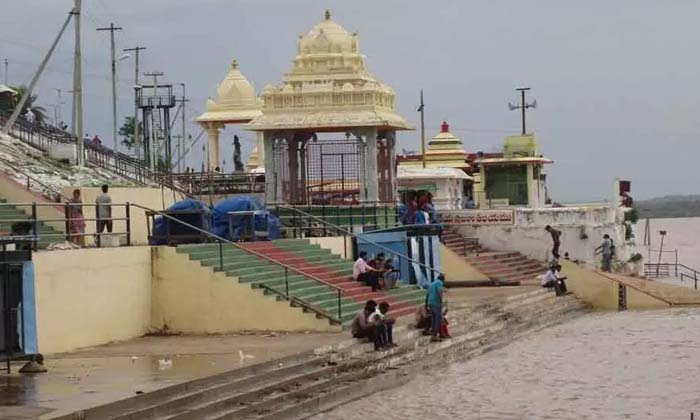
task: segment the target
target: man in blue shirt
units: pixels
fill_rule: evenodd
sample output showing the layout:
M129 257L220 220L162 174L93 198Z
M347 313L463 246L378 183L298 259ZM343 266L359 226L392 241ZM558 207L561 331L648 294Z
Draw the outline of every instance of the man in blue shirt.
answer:
M438 336L442 319L442 300L444 275L440 274L437 279L430 284L427 295L427 304L431 313L431 332L432 336L431 341L442 341Z

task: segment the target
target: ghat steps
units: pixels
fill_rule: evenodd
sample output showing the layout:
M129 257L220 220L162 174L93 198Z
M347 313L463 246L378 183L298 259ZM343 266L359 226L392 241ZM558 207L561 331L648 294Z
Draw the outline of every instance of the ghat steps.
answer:
M7 200L0 197L0 203L4 203L0 207L0 232L5 233L10 233L12 225L20 221L31 221L31 208L22 208L15 206L6 204ZM65 240L65 232L61 232L38 220L37 224L38 248L45 249L52 243L61 242Z
M508 298L497 304L489 303L451 309L449 314L452 339L434 343L406 323L398 323L394 332L395 340L401 345L388 351L373 352L370 344L352 339L304 353L172 386L124 400L64 416L60 420L90 420L97 419L120 420L134 419L153 420L290 419L303 418L373 392L405 382L421 369L436 364L475 356L533 330L564 320L581 312L585 307L572 296L556 297L549 290L534 289Z
M391 305L392 311L397 317L413 313L416 306L424 302L425 292L410 286L402 286L386 291L372 292L371 288L352 280L352 261L346 260L317 245L313 245L307 240L278 240L238 244L243 248L259 253L341 289L341 319L344 324L348 324L366 300L386 301ZM211 267L216 271L224 272L226 276L237 277L240 283L249 283L254 289L266 286L265 293L273 293L270 288L280 294L286 294L285 269L280 265L232 246L225 246L220 250L218 244L207 245L179 246L178 252L187 253L190 259L198 261L201 265ZM286 273L289 294L314 306L335 317L338 315L338 291L330 286L307 276L289 271Z
M532 285L537 284L536 277L548 271L546 265L536 260L530 258L516 251L494 251L480 247L477 256L475 245L468 245L465 248L463 236L453 229L448 227L443 233L443 240L446 246L460 255L464 256L465 260L482 272L492 281L507 282L517 282L521 284Z

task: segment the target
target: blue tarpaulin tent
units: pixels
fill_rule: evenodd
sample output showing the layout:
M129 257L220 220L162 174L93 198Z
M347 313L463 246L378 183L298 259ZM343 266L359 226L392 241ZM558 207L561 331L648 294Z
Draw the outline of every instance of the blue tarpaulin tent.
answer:
M248 196L238 196L233 198L223 200L217 203L212 211L211 216L212 225L211 232L219 236L235 241L245 238L255 239L263 236L269 239L276 239L280 237L280 229L278 219L270 214L260 202L256 198ZM232 212L241 212L244 214L236 215L228 215ZM267 232L262 235L261 232Z

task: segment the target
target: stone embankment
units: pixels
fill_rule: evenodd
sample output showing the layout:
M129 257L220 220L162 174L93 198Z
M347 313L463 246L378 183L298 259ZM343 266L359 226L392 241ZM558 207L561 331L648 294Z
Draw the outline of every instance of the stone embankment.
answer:
M350 339L309 352L173 386L58 418L64 420L78 420L105 419L116 420L139 419L177 420L226 419L301 419L380 390L403 384L420 372L438 365L475 356L544 327L560 322L584 312L587 308L573 296L555 297L550 291L535 288L520 294L506 297L497 302L480 303L451 308L449 314L451 339L435 343L405 322L396 326L394 334L399 346L388 351L374 352L369 344Z

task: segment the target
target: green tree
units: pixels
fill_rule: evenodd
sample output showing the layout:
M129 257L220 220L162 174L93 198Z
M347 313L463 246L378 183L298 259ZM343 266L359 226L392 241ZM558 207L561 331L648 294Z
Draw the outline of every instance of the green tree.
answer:
M31 94L26 100L22 110L21 115L27 112L28 109L31 109L35 117L35 121L40 124L47 122L46 112L45 108L37 104L38 98L38 94ZM3 106L2 111L9 112L13 112L24 94L27 90L26 86L10 87L18 93L14 98L14 100L9 102L2 102Z
M123 124L119 129L118 133L122 138L121 144L125 146L130 150L138 143L134 141L134 117L126 116ZM139 133L139 140L143 139L143 127L141 122L138 123Z

